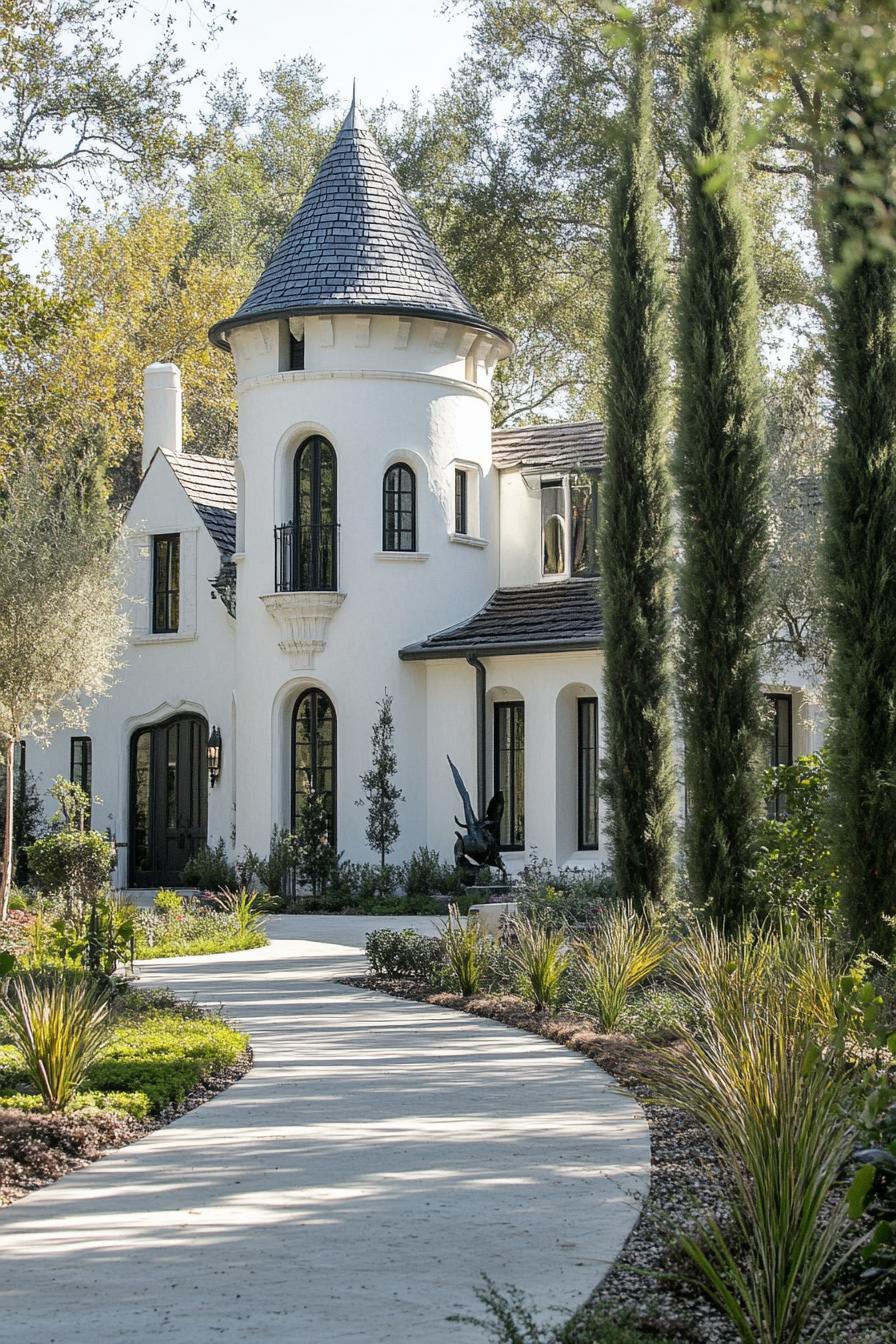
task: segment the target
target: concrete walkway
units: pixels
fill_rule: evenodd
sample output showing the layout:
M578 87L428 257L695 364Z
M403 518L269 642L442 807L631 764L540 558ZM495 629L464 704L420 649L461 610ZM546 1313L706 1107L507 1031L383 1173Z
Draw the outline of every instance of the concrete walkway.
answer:
M334 984L333 977L364 969L359 947L368 928L390 924L428 928L430 921L308 916L271 919L272 946L246 953L145 964L141 979L222 1007L251 1033L256 1063L247 1076L220 1096L174 1123L0 1212L0 1323L10 1344L202 1344L355 1344L436 1344L486 1340L477 1328L447 1322L453 1311L479 1313L474 1293L482 1273L524 1289L545 1313L574 1310L601 1277L634 1223L648 1181L649 1141L641 1109L592 1064L552 1043L483 1020Z

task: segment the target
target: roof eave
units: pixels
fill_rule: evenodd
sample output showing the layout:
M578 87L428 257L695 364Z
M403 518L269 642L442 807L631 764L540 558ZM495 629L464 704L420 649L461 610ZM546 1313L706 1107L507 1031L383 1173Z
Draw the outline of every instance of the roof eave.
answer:
M598 650L602 645L602 636L593 636L586 638L555 640L530 640L504 644L472 643L438 646L433 646L422 643L407 646L399 651L399 658L403 661L422 661L458 658L529 655Z
M507 357L515 351L514 343L506 332L474 314L468 315L452 310L392 304L345 303L317 305L280 307L218 321L208 331L210 342L222 350L231 351L225 334L238 327L296 316L325 316L343 314L384 315L422 318L453 323L482 331L498 339L504 346L501 357Z

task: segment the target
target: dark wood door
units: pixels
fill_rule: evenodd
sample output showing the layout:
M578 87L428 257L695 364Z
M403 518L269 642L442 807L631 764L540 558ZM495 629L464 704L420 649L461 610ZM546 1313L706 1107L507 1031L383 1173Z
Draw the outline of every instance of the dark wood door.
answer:
M184 865L207 840L207 800L208 782L207 745L208 729L205 720L189 714L135 732L131 746L130 886L151 887L181 884Z

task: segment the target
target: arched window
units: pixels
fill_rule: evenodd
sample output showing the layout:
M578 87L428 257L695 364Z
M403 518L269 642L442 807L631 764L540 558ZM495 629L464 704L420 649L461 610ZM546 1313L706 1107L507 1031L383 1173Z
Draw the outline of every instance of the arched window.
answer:
M315 435L304 441L295 457L295 504L296 534L294 551L295 591L318 591L335 590L337 586L337 554L336 459L334 450L325 438Z
M383 483L383 550L393 552L413 552L417 549L416 528L416 485L414 471L407 464L399 463L390 467L385 473Z
M302 803L308 794L314 792L323 800L329 819L328 839L331 846L335 846L336 830L336 717L334 707L328 696L319 688L312 688L303 692L297 700L293 715L293 732L291 821L294 830L301 813Z

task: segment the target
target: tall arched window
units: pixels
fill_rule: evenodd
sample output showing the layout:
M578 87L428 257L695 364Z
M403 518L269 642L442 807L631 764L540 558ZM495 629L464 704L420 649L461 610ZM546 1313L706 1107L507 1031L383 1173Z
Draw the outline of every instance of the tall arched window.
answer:
M416 530L416 501L415 476L413 471L407 464L399 463L390 467L384 475L383 488L383 550L393 552L413 552L417 549Z
M295 591L314 591L335 590L337 586L337 552L336 459L334 450L326 439L316 435L307 439L298 450L295 460L295 498L296 542L294 550Z
M294 830L301 811L302 803L309 792L313 792L323 799L329 818L329 844L334 847L336 835L336 717L334 707L328 696L319 688L309 688L298 697L293 714L293 732L291 821Z

